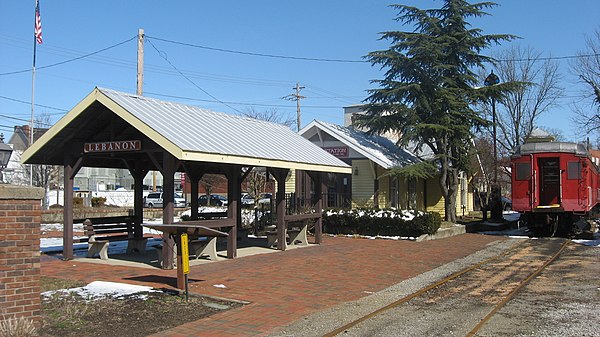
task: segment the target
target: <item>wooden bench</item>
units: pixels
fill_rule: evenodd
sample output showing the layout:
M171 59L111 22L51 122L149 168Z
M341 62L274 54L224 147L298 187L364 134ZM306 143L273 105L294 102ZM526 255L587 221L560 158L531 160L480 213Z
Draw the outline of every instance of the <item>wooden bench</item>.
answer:
M97 253L102 260L108 259L108 255L107 251L110 242L121 241L128 241L127 253L131 253L136 252L141 253L145 252L148 237L134 237L133 221L131 217L111 217L107 218L94 218L86 219L82 221L84 228L84 233L87 237L88 245L88 250L87 257L94 257Z
M215 261L217 260L217 253L216 249L217 237L203 237L198 239L189 241L189 249L190 255L194 255L196 259L198 259L206 255L210 260Z
M216 246L217 238L215 237L202 237L197 239L189 240L189 245L188 245L190 257L192 255L197 259L204 256L208 257L212 261L217 261L217 255ZM163 262L162 253L163 245L153 246L157 253L158 261L159 265L163 266ZM173 246L173 251L175 256L177 255L177 251L176 246Z
M312 214L302 214L298 215L286 215L284 219L286 230L286 247L289 245L297 245L304 246L308 245L307 235L308 223L309 219L315 219L320 217L320 215ZM266 231L267 239L267 246L270 248L274 246L277 242L277 230ZM299 221L302 225L293 225L293 223L298 223Z

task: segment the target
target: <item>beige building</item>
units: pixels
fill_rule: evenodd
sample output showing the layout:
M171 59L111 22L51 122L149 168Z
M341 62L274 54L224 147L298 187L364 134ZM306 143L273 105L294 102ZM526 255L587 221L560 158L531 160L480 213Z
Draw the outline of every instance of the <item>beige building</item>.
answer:
M300 131L301 135L343 161L352 167L352 174L331 176L326 183L327 187L326 207L367 207L409 209L435 211L444 215L444 201L438 183L437 177L428 179L408 178L390 175L390 170L395 167L403 167L420 162L422 160L411 152L400 148L390 139L382 136L372 135L349 126L342 126L315 120ZM457 214L463 214L473 210L473 194L466 177L460 175L460 188L457 200ZM347 123L352 121L346 114Z

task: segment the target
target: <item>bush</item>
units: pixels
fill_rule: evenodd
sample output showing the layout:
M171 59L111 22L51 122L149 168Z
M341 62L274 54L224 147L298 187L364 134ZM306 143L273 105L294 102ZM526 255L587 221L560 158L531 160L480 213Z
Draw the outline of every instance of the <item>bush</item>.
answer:
M76 207L83 207L83 198L81 197L73 197L73 206Z
M106 198L102 197L92 197L91 199L91 203L92 207L101 207L105 206Z
M374 236L380 235L387 236L417 237L423 234L435 234L441 225L441 218L440 214L435 212L429 213L414 211L383 210L379 209L355 209L353 210L332 210L324 211L323 218L324 232L332 234L356 234Z

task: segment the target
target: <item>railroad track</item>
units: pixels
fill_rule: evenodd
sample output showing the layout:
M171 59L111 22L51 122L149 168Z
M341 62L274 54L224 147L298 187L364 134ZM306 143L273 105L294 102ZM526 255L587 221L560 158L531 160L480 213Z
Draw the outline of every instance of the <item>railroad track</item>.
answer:
M541 239L521 241L506 251L455 273L435 283L359 318L324 335L326 337L342 334L348 336L379 335L384 336L397 335L400 328L409 327L411 331L405 330L405 335L453 335L476 336L489 320L526 285L539 274L558 257L570 241L565 239Z

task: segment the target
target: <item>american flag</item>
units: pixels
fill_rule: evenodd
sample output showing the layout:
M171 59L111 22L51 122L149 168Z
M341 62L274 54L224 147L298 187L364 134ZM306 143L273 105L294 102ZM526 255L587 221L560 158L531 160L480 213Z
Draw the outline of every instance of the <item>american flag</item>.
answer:
M35 25L34 32L36 40L38 44L42 44L43 40L42 39L42 32L41 19L39 7L39 0L36 0L35 17Z

